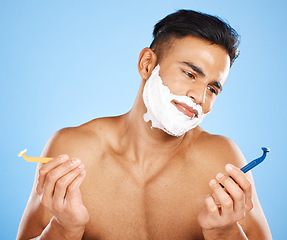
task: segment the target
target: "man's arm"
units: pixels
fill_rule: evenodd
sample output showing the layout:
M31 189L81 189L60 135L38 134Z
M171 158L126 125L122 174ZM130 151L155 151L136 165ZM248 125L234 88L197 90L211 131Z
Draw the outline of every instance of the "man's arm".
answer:
M89 218L88 213L81 199L81 193L79 188L85 176L84 166L79 159L69 159L68 155L64 154L55 158L48 163L44 164L39 164L36 171L34 185L26 208L21 221L18 232L17 239L81 239L86 225ZM45 148L42 155L52 157L61 154L61 149L66 149L66 144L67 130L62 130L54 135Z
M255 190L253 178L251 172L245 174L239 169L247 163L243 155L236 145L229 139L221 137L221 139L217 140L217 150L221 153L217 162L225 163L230 162L233 164L226 164L225 169L226 173L218 173L215 178L209 182L212 194L205 198L205 207L200 214L198 218L200 226L202 227L203 234L206 240L217 239L272 239L270 231L265 217L261 207Z

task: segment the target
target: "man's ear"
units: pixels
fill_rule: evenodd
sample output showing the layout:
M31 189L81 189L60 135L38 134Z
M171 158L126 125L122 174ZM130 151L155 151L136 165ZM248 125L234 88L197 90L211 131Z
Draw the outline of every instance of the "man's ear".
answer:
M150 76L152 72L156 65L157 59L157 57L153 50L149 48L144 48L141 52L139 56L138 66L138 70L141 77L145 82Z

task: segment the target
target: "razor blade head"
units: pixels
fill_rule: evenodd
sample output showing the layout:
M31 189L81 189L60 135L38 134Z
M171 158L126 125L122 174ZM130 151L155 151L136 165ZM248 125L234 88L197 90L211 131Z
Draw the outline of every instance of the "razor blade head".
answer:
M27 152L27 149L24 149L24 150L18 153L18 157L20 157L25 153Z
M260 148L265 152L270 152L270 149L265 147Z

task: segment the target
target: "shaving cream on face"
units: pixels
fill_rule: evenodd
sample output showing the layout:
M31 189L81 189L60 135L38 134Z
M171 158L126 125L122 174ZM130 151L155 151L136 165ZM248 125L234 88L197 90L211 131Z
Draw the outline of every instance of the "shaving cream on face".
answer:
M151 121L152 127L160 129L173 136L180 136L199 125L207 114L203 114L201 106L193 102L192 98L185 96L180 96L172 94L167 86L163 85L162 79L159 75L160 66L158 64L153 71L150 77L147 81L144 88L143 93L143 97L144 103L147 109L147 113L144 114L144 118L145 122ZM196 117L191 118L180 111L176 107L172 102L173 100L184 103L195 110L197 110L198 114Z

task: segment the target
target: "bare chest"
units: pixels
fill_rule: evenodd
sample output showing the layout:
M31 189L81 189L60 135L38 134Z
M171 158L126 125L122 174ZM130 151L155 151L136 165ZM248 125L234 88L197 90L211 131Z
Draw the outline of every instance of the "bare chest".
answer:
M200 228L197 222L197 216L204 205L204 197L208 192L208 188L203 186L204 181L208 187L208 179L203 178L199 178L185 167L181 165L164 171L148 182L141 184L136 181L129 173L116 166L108 166L104 165L99 167L96 171L89 171L82 188L83 201L89 212L90 216L90 220L87 226L83 239L126 239L124 240L135 239L203 239Z

